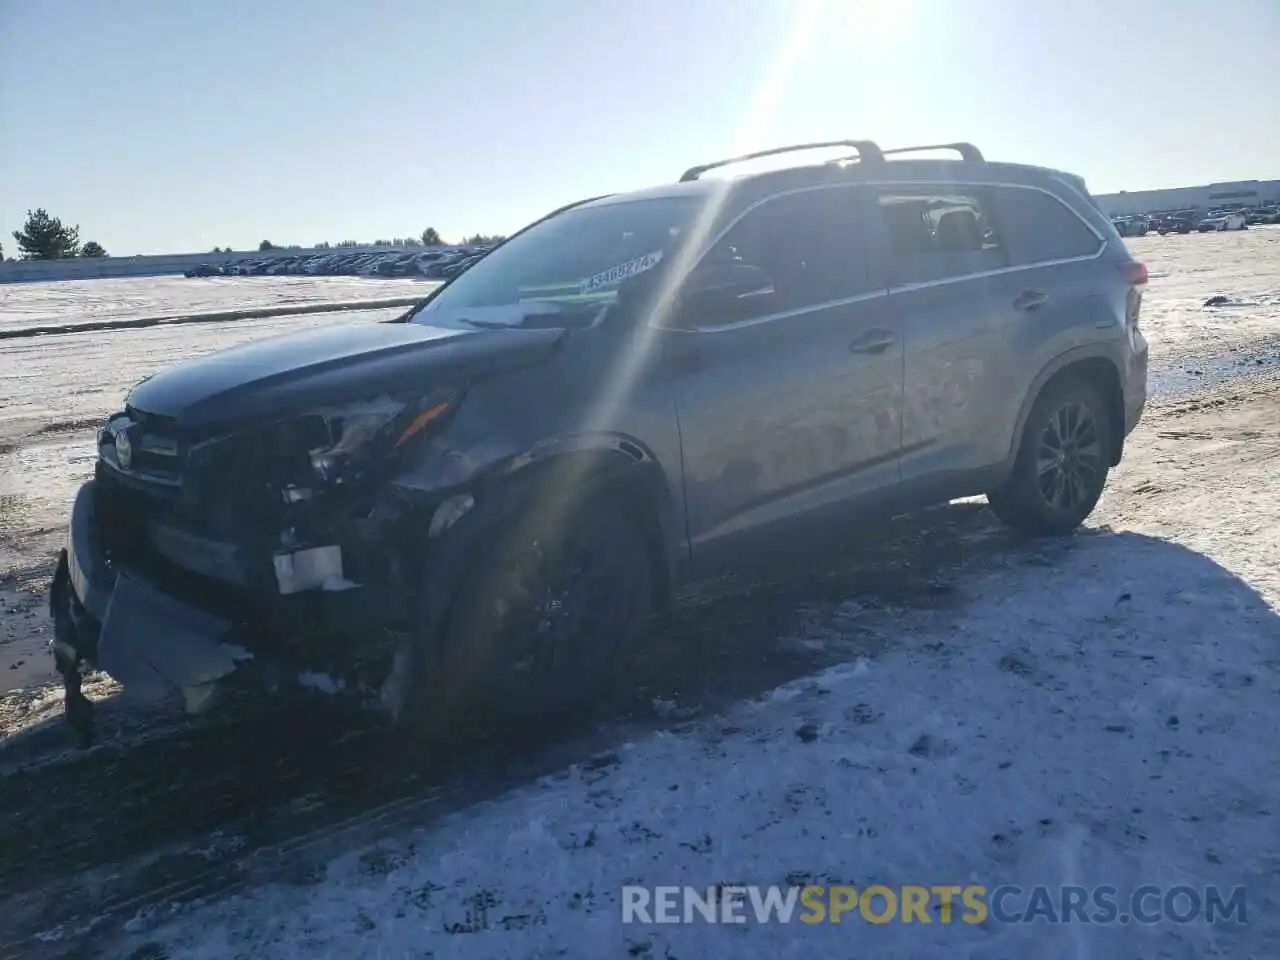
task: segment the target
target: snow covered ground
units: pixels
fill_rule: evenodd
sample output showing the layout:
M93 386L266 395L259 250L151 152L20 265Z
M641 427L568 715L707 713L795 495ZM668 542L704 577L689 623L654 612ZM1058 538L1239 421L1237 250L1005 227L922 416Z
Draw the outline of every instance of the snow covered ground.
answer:
M1012 550L972 579L960 578L964 609L865 611L850 603L803 642L866 646L869 631L882 650L681 729L657 734L500 799L337 858L310 885L269 887L172 918L138 917L134 941L162 945L166 956L215 959L231 957L799 957L850 955L851 943L883 957L1129 958L1275 957L1280 946L1280 851L1276 826L1280 757L1273 738L1280 721L1280 547L1279 404L1272 382L1221 405L1164 412L1119 477L1100 516L1116 520L1068 542ZM868 924L853 914L840 925L623 925L623 885L811 884L829 885L1113 885L1124 893L1145 884L1246 887L1248 923L1070 924Z
M336 302L424 294L439 283L418 278L318 277L290 276L184 278L169 276L0 284L0 330L113 319L178 315L185 313Z
M1143 325L1157 353L1175 353L1190 357L1214 357L1280 333L1280 226L1265 225L1240 232L1160 236L1156 234L1125 240L1137 258L1147 263L1151 276L1150 295L1144 303ZM1229 303L1205 310L1204 302L1212 296L1226 296Z
M238 896L200 904L152 899L122 931L114 920L97 925L92 942L101 955L222 960L233 957L572 957L831 956L1051 958L1280 957L1280 837L1277 814L1280 636L1280 473L1280 380L1264 375L1154 404L1086 534L1061 542L979 551L961 541L940 585L947 603L880 605L860 601L802 604L779 630L777 648L816 651L842 664L738 706L712 711L676 702L678 722L481 805L374 831L374 845L293 855L286 884L274 875ZM1113 885L1124 893L1142 884L1247 887L1247 924L870 924L851 914L841 925L623 925L622 886L806 885ZM24 377L3 401L18 439L0 461L13 488L0 497L0 531L21 558L40 551L82 463L85 434L74 422L103 414L150 366L289 325L279 320L89 336L62 354L31 347L14 366ZM1280 230L1130 240L1155 273L1143 316L1157 369L1206 369L1235 350L1250 358L1275 338L1280 317ZM35 685L16 697L40 715L57 696ZM40 943L71 946L75 930L52 928ZM3 601L26 621L26 601L10 592ZM1232 299L1227 308L1202 307L1217 293ZM36 636L20 624L6 643Z
M30 428L62 433L68 424L100 419L118 407L128 389L145 376L185 359L252 340L315 326L389 319L406 310L401 307L252 319L212 324L176 325L151 328L96 331L0 341L5 373L0 380L0 440Z

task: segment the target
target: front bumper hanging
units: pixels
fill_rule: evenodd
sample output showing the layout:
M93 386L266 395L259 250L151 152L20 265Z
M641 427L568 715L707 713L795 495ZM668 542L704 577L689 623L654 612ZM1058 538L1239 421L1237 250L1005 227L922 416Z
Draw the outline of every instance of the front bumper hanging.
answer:
M83 485L73 502L66 547L60 555L49 598L56 634L52 650L67 692L67 718L84 741L92 738L92 709L80 689L81 667L100 669L119 681L130 698L156 701L182 692L189 712L202 712L232 675L251 686L308 688L340 693L370 692L362 679L392 666L386 626L401 623L411 596L346 580L342 566L348 543L299 545L288 553L276 554L261 573L269 588L244 589L218 578L218 570L203 561L210 549L226 547L177 530L158 538L160 526L144 527L146 542L107 543L119 525L110 480L94 479ZM362 558L369 545L358 540L353 555ZM316 686L316 676L338 680Z
M134 571L115 571L107 561L96 522L96 481L89 481L79 490L73 505L66 546L60 553L50 593L50 609L54 624L53 655L66 692L67 718L79 738L86 744L92 740L93 707L81 691L81 666L102 670L120 682L128 696L155 702L181 690L190 707L207 699L213 684L236 670L249 652L233 642L234 624L166 594Z

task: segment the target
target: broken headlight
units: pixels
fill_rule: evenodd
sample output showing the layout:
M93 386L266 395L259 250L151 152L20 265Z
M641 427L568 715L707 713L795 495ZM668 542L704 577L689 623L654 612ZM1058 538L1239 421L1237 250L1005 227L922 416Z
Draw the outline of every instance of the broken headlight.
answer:
M364 402L341 407L314 411L314 415L324 420L330 433L329 443L309 449L310 464L322 480L338 479L343 468L386 431L406 406L403 402L388 399Z
M438 389L412 402L388 398L382 398L316 410L311 414L323 419L328 426L329 441L308 450L311 467L320 479L327 482L343 482L348 472L358 469L359 464L379 448L386 452L395 450L442 419L455 405L457 394L450 390Z

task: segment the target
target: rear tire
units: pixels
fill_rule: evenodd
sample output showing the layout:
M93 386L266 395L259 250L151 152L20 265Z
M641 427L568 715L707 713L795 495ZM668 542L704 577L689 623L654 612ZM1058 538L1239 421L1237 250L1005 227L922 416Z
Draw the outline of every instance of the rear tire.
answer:
M1071 378L1050 385L1036 401L1026 423L1012 472L1002 487L987 494L990 508L1003 523L1018 531L1033 536L1060 536L1074 531L1089 516L1101 496L1109 470L1112 445L1111 419L1104 396L1091 382Z
M518 510L478 547L448 606L421 681L412 725L506 724L513 720L550 718L583 712L615 689L619 668L624 665L651 618L654 576L645 539L635 523L602 496L579 505L570 516Z

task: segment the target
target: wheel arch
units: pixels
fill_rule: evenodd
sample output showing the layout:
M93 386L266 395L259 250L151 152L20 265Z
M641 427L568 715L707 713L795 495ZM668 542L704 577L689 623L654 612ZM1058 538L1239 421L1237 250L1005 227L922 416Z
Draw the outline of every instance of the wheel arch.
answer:
M1090 347L1084 347L1065 352L1046 365L1035 379L1023 400L1010 442L1008 457L1010 464L1016 458L1028 417L1035 404L1048 388L1067 379L1079 379L1092 384L1102 392L1107 405L1112 447L1109 458L1109 466L1116 466L1120 461L1125 440L1125 411L1122 381L1119 366L1113 358Z
M618 433L566 437L543 443L491 466L477 477L472 487L478 503L489 502L498 506L505 516L528 508L541 498L542 509L561 510L571 516L576 503L603 496L628 514L643 535L649 555L656 592L655 603L659 608L669 601L674 580L682 563L684 542L682 513L667 471L650 449L635 439Z
M392 670L384 682L379 696L395 723L412 722L415 702L422 702L415 688L439 674L445 655L446 628L469 573L531 509L562 510L571 517L576 506L603 495L634 517L643 537L652 575L655 612L669 602L683 538L674 496L660 462L643 444L623 436L598 435L573 437L539 444L524 452L505 456L433 499L438 511L446 501L466 498L468 506L460 516L425 541L424 563L417 573L414 625L398 644ZM570 490L567 500L557 497Z

